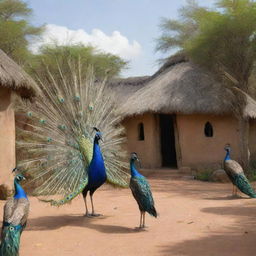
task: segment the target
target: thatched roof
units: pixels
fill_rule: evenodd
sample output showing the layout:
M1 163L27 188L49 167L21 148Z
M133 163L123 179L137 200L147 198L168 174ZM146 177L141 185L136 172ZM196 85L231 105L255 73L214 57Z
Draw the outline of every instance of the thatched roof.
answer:
M35 95L35 91L37 87L36 84L32 78L17 64L10 58L0 49L0 87L4 87L9 88L15 91L23 98L32 99Z
M116 101L118 105L120 105L130 97L130 96L135 95L137 91L145 86L145 84L152 78L149 76L144 76L142 77L132 77L124 79L115 79L108 83L108 87L111 89L111 93L114 93L114 96Z
M238 102L238 97L243 96L245 104L243 111L244 116L249 117L256 117L256 102L249 96L227 87L215 81L213 76L208 73L198 66L184 59L181 59L177 62L172 62L172 60L162 68L154 75L146 80L146 82L141 84L138 90L134 91L133 85L124 85L120 84L125 90L124 92L120 91L117 93L117 97L120 97L124 103L120 105L121 115L126 116L142 114L146 112L163 113L175 113L192 114L196 113L205 114L236 114L241 112Z

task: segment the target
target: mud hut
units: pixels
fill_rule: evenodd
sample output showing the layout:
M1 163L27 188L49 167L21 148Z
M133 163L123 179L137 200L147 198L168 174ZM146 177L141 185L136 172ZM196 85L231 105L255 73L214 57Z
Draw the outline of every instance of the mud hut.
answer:
M25 73L19 65L18 65L11 59L0 49L0 184L7 184L11 176L11 171L15 166L15 116L13 106L14 101L16 97L20 97L25 100L26 99L31 100L35 96L35 92L36 84L29 75Z
M241 146L244 139L243 134L246 134L246 139L250 141L247 148L253 156L256 152L256 146L251 141L256 142L256 124L254 120L256 116L256 102L248 95L226 86L216 81L211 74L189 61L183 56L176 56L168 61L160 70L150 77L129 78L112 82L111 86L116 94L116 98L120 105L120 112L123 116L128 140L128 150L137 152L142 159L143 167L148 168L171 167L214 168L219 168L222 164L225 153L223 149L226 142L232 145L232 157L240 162L242 153ZM250 127L242 134L237 115L242 115L244 119L250 121ZM243 104L237 103L243 98Z

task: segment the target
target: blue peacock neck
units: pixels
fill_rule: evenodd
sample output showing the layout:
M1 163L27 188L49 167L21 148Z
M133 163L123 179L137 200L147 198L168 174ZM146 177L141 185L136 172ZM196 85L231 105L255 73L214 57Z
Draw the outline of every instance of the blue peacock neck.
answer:
M228 150L226 150L226 155L224 159L224 162L230 160L231 160L230 155L230 151Z
M99 137L98 139L95 135L93 149L93 158L98 157L102 158L103 161L103 159L101 151L99 144Z
M27 196L24 190L17 180L15 178L14 182L15 192L14 198L16 199L25 198L27 199Z
M132 159L130 161L130 166L131 176L134 177L142 177L142 176L137 170L135 165L135 161L136 160Z

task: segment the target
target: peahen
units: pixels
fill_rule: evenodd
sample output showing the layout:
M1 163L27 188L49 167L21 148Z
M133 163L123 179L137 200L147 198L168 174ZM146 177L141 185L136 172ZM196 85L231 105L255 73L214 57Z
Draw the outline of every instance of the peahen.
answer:
M88 69L87 73L81 73L81 64L79 62L69 64L70 70L63 71L59 66L59 73L52 74L49 70L47 77L36 76L39 87L36 102L23 104L18 109L18 137L17 141L18 157L18 167L23 170L35 187L33 194L40 197L42 201L51 203L51 205L60 206L72 201L76 196L82 193L84 197L86 208L86 215L89 216L86 201L86 194L90 190L91 200L95 190L105 182L118 187L128 187L130 176L127 172L126 151L122 148L125 140L124 129L120 124L120 116L116 114L116 107L110 91L106 85L106 81L96 81L92 69ZM104 134L104 141L99 145L100 134ZM92 201L92 214L95 215L94 209Z
M134 151L131 155L130 162L131 180L130 178L130 188L134 197L138 204L140 212L140 224L139 228L145 228L145 213L147 212L151 215L155 217L157 217L157 213L155 208L154 206L154 202L149 183L148 183L146 178L138 172L135 165L135 161L139 161L137 154Z
M24 178L20 173L15 176L14 183L15 193L13 197L7 201L4 207L4 211L2 231L1 238L0 252L0 256L18 256L19 254L20 236L26 225L27 220L29 211L29 202L27 196L20 183Z
M231 149L229 144L225 146L226 155L224 161L224 169L229 178L233 184L233 196L237 196L237 188L243 193L251 197L252 198L256 198L256 194L245 175L243 170L240 164L230 158L230 153Z

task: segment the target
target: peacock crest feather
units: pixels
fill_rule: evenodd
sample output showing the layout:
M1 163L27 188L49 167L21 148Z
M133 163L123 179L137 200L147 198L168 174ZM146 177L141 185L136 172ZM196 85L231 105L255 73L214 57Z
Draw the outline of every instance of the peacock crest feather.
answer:
M93 144L94 132L93 127L98 127L104 135L104 142L100 144L105 164L107 176L107 182L115 186L122 187L128 187L130 176L127 171L126 154L122 147L125 140L124 133L124 129L120 124L120 118L116 113L116 106L106 85L106 80L95 83L95 78L93 74L93 69L89 68L86 74L81 72L81 63L69 63L70 72L62 72L60 65L58 74L52 74L48 69L48 74L45 78L37 74L37 80L39 87L36 102L32 104L29 103L21 104L17 110L18 128L17 148L18 150L18 166L37 188L32 192L37 196L45 196L49 197L45 201L50 202L54 205L61 205L70 201L80 193L86 185L88 181L88 170L93 154ZM62 199L58 200L50 198L54 195L60 195Z

